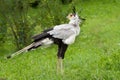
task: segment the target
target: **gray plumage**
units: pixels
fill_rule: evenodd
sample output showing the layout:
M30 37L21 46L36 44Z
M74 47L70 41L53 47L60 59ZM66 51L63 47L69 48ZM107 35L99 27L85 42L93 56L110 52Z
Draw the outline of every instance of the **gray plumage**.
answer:
M79 24L81 21L78 16L79 15L74 16L76 17L70 18L70 20L69 24L64 24L55 26L53 29L54 30L49 31L48 33L54 37L55 38L62 39L63 43L67 44L71 44L74 43L76 37L78 34L79 36L80 30Z
M65 24L63 25L55 26L55 28L51 31L48 32L49 34L56 38L63 39L67 39L68 38L73 34L75 34L75 31L73 30L73 26L69 24ZM56 27L60 27L61 28L56 28Z

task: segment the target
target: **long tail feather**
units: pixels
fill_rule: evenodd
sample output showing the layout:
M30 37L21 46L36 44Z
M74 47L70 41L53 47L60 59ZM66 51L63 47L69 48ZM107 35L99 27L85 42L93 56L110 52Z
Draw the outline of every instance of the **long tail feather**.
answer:
M36 42L34 42L26 47L10 55L6 57L7 59L12 58L15 56L16 56L24 52L31 51L29 50L35 49L43 45L49 45L53 43L53 41L52 41L48 38L43 39L45 40L40 40Z
M12 54L6 57L7 59L12 58L15 56L16 56L22 53L27 51L29 49L33 47L34 43L33 43L28 46Z

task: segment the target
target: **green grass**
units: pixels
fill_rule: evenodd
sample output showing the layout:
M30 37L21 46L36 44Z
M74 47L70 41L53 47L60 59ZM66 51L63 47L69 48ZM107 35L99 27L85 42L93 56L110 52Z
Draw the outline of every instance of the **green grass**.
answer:
M77 3L77 10L79 11L82 6L83 10L81 14L81 15L85 17L87 19L81 28L81 31L80 36L77 37L76 42L72 45L70 45L66 53L64 61L64 75L57 75L56 72L56 63L57 59L56 54L57 50L57 46L54 45L48 48L40 48L34 51L32 51L26 54L23 54L12 59L6 60L4 58L5 54L0 57L0 78L4 78L8 80L120 80L119 74L120 76L120 45L117 44L120 43L120 3L115 3L107 1L110 3L104 2L102 2L98 1L100 2L95 2L91 3L87 2Z

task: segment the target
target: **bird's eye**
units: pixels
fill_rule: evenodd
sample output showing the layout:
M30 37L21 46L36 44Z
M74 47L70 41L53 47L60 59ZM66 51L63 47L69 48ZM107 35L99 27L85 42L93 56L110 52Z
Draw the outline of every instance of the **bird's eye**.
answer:
M72 14L69 16L72 17Z

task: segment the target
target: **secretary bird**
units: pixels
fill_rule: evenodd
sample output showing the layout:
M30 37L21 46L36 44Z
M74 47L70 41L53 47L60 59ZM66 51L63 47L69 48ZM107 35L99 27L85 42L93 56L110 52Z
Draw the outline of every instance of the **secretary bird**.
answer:
M68 47L68 45L72 44L73 43L74 43L76 36L78 36L80 32L80 28L79 25L82 21L82 18L79 18L78 13L77 15L74 11L74 13L71 13L66 17L70 20L68 24L65 24L57 25L52 28L45 30L40 34L36 35L32 37L33 39L33 43L26 47L14 53L9 56L7 56L7 58L11 58L24 52L29 51L33 49L37 49L36 48L41 46L44 45L52 44L53 43L58 45L58 51L57 55L58 59L57 64L57 70L59 73L59 69L62 74L63 72L63 68L62 61L64 58L65 53Z

